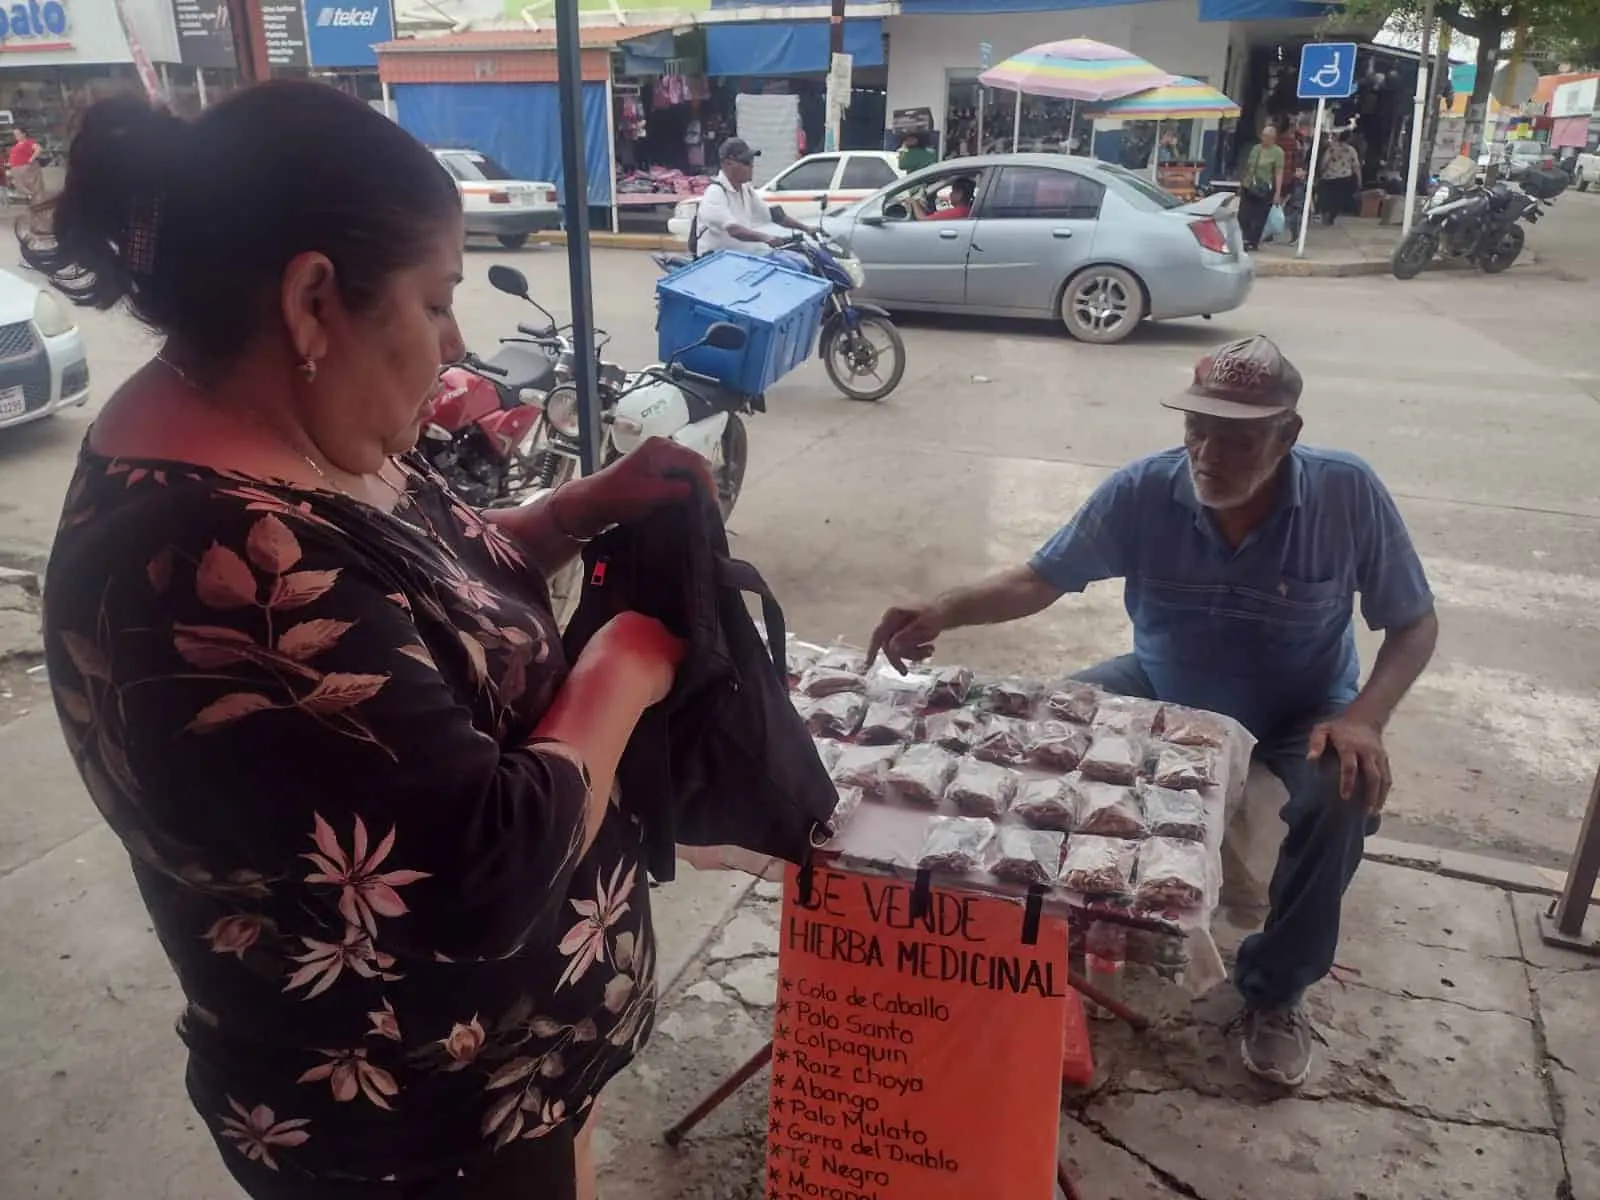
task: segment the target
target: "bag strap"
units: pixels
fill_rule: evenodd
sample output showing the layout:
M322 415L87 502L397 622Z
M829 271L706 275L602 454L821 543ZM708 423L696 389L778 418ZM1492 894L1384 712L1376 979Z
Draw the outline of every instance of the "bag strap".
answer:
M753 565L743 560L721 557L717 562L718 583L760 598L769 650L775 665L781 673L786 673L787 667L785 619L782 609L767 583Z

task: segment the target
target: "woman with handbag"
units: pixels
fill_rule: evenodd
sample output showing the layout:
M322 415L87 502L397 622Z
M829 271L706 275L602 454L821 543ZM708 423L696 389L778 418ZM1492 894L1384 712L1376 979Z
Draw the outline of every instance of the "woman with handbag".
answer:
M1282 147L1277 144L1277 130L1270 122L1262 129L1259 142L1248 152L1240 173L1240 210L1239 217L1247 251L1258 250L1271 206L1281 203L1283 191L1285 156Z

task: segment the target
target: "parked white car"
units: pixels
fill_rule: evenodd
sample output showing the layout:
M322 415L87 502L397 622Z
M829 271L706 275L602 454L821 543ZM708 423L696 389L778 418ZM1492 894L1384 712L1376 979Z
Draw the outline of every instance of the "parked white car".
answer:
M1600 183L1600 148L1599 146L1577 156L1574 172L1574 182L1578 191L1588 191L1590 187Z
M83 405L89 398L89 371L81 334L68 304L34 282L0 270L0 430L44 418L67 407Z
M523 246L531 233L561 228L562 215L554 182L514 180L503 166L487 155L469 149L435 148L434 155L455 180L461 194L467 235L493 236L505 247L513 249Z
M859 201L901 178L896 154L882 151L846 151L805 156L756 190L768 205L779 205L789 215L803 222L814 223L826 210ZM669 234L685 245L700 201L697 197L678 202L668 223Z

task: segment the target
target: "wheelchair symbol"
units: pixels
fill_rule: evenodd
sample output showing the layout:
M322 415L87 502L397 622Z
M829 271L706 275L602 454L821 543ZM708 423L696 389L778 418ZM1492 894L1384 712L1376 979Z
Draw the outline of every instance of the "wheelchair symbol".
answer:
M1339 55L1335 52L1331 59L1320 67L1311 78L1311 83L1324 88L1331 88L1339 84L1342 76Z

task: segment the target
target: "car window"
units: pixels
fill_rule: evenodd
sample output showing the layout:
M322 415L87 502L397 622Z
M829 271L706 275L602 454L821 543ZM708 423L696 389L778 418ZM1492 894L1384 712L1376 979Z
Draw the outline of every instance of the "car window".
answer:
M1517 157L1540 157L1544 150L1544 144L1537 141L1517 141L1510 144L1511 154Z
M896 173L888 163L876 157L856 156L847 159L840 185L842 189L865 190L876 190L894 182L897 177Z
M490 157L474 152L461 152L442 155L447 167L458 179L469 181L509 180L513 177L503 167Z
M821 192L831 187L838 160L835 156L808 160L795 165L787 172L777 177L769 186L768 190L790 192Z
M1116 180L1135 195L1134 203L1148 211L1154 209L1174 209L1182 206L1184 202L1180 198L1160 187L1147 176L1113 164L1101 164L1099 170L1104 174Z
M1074 171L1037 167L1004 167L1000 172L984 200L980 219L1096 219L1104 192L1103 185Z

